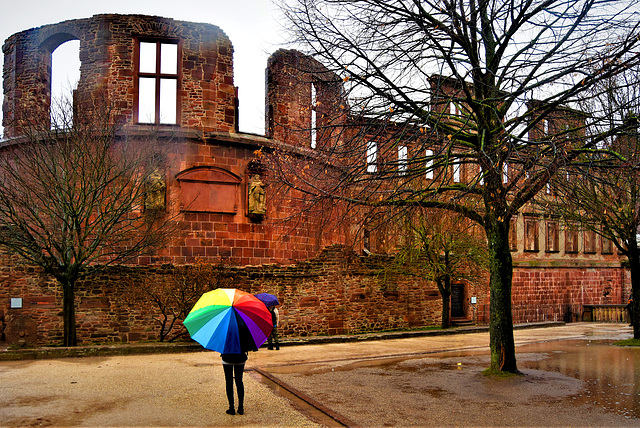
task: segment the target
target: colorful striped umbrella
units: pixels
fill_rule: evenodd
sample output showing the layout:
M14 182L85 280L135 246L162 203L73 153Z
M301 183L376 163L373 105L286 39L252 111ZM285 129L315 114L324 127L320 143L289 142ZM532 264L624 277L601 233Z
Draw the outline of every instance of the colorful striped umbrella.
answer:
M230 353L243 353L249 351L256 351L267 339L273 327L270 313L264 304L253 295L236 289L216 289L202 295L183 322L193 339L206 348L223 354Z

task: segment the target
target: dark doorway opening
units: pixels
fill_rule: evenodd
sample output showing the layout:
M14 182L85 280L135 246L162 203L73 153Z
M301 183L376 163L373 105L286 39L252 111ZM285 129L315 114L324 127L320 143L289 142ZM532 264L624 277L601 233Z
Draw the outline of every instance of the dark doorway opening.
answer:
M464 299L464 284L453 284L451 287L451 318L460 318L465 316Z

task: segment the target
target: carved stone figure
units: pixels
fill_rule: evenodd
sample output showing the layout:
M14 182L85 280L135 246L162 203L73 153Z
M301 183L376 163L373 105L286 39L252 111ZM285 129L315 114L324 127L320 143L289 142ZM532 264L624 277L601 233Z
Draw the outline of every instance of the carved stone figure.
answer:
M148 176L148 187L145 199L145 209L156 211L165 209L166 201L165 202L166 186L162 174L157 170L156 170Z
M266 196L265 185L261 179L260 175L256 174L251 177L249 182L248 201L248 213L252 215L262 215L266 214Z

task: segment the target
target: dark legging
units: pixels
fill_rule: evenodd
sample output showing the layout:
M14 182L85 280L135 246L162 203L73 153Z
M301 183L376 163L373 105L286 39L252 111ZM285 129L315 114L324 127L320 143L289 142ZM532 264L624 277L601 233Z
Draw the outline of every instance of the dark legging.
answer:
M238 396L238 408L243 409L244 391L243 378L244 364L230 365L232 364L223 364L226 384L226 392L230 408L234 408L234 400L233 381L234 377Z

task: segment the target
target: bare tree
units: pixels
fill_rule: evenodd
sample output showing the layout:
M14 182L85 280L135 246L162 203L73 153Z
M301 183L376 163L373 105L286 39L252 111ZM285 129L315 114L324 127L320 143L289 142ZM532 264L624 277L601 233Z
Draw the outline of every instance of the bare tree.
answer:
M588 101L597 82L615 75L639 60L634 53L638 43L637 3L633 1L575 0L481 1L472 0L428 1L396 0L292 0L282 5L298 47L319 61L343 83L347 119L339 122L323 119L316 126L330 128L329 136L315 145L312 166L306 169L278 163L279 174L304 195L303 200L312 203L332 198L346 204L394 216L407 207L442 208L465 216L483 227L488 241L490 265L490 332L491 370L517 373L511 306L512 260L508 243L510 219L532 199L562 167L587 151L595 150L614 129L587 134L586 129L596 129L601 117L585 118L576 113L580 102ZM558 111L570 129L559 125Z
M75 290L78 279L105 266L126 262L158 248L173 230L172 219L165 213L164 190L159 182L163 157L158 148L149 149L149 141L139 144L118 134L108 107L104 103L94 100L74 112L69 108L61 108L51 120L22 122L21 137L5 141L0 154L0 245L41 268L57 280L62 290L63 304L64 346L77 345L75 318Z

